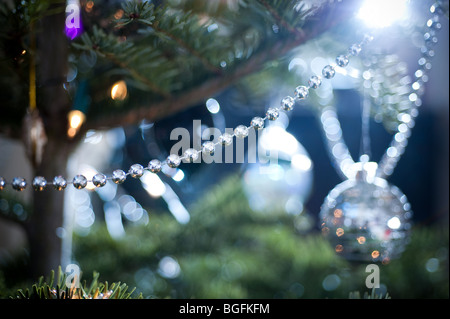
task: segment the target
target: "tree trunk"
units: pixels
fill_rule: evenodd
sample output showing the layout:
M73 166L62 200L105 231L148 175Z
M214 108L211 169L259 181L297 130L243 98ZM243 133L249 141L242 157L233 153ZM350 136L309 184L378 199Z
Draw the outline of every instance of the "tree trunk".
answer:
M35 279L42 275L48 276L51 269L56 270L61 261L61 253L62 245L61 230L63 223L64 191L57 191L50 185L43 191L33 193L33 211L26 228L29 241L30 257L30 276ZM49 139L44 153L43 162L35 171L35 176L45 176L50 182L53 176L61 175L65 176L66 167L69 151L67 144L65 142L54 139Z
M34 165L34 176L44 176L50 183L57 174L65 177L68 157L73 144L67 139L67 115L70 109L69 96L63 86L67 76L68 56L68 40L65 35L65 5L63 1L52 6L49 11L55 9L58 13L48 15L36 23L35 32L37 39L37 49L35 53L37 72L37 107L44 123L47 141L41 162ZM64 191L56 191L50 184L43 192L35 191L33 197L33 212L26 226L29 241L30 253L30 275L34 278L42 275L47 276L52 269L56 270L61 261L61 239L57 234L57 229L63 225L63 211Z

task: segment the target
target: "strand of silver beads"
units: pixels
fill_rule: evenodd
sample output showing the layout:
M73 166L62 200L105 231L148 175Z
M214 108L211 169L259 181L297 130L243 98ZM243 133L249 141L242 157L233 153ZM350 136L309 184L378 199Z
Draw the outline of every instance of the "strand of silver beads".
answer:
M246 138L250 129L260 130L264 128L265 120L274 121L279 117L280 111L292 111L296 102L306 99L309 95L309 90L319 88L323 79L330 79L334 77L336 67L346 67L349 63L351 57L359 55L363 47L372 40L372 36L366 35L363 40L350 46L345 54L338 55L335 60L335 64L326 65L323 69L321 75L314 75L309 78L307 85L300 85L295 88L294 93L294 97L289 96L283 97L278 107L272 107L268 108L264 117L254 117L251 121L249 126L244 125L240 125L235 128L232 134L224 133L219 137L217 142L209 141L203 143L200 150L190 148L185 151L182 156L175 154L170 154L163 162L157 159L153 159L145 166L138 164L132 164L127 173L120 169L113 171L110 176L99 173L95 174L90 180L82 175L75 175L71 181L66 180L63 176L55 176L51 182L47 181L44 176L35 176L31 184L36 191L42 191L49 186L51 186L58 191L62 191L70 184L77 189L82 189L86 187L88 183L92 183L96 187L101 187L106 185L107 181L111 181L117 184L123 184L129 175L133 178L140 178L146 170L155 173L159 173L165 165L171 168L176 168L183 162L191 163L198 159L201 153L207 156L212 156L217 146L227 146L232 144L234 137L241 139ZM14 177L10 182L0 176L0 191L9 185L16 191L23 191L27 186L27 181L22 177Z
M414 73L412 81L410 77L405 84L404 101L408 103L408 107L404 107L405 111L398 114L398 125L396 131L393 135L393 139L384 153L376 169L376 176L385 179L391 175L404 152L419 112L419 108L422 104L422 98L425 92L425 84L428 80L428 73L432 68L431 60L435 54L434 47L438 41L435 33L441 29L440 16L444 13L439 4L434 4L429 8L432 15L426 22L421 50L421 56L418 60L418 68ZM321 118L321 122L326 139L328 149L337 171L344 179L351 177L355 163L344 141L342 131L335 107L329 106L322 110Z

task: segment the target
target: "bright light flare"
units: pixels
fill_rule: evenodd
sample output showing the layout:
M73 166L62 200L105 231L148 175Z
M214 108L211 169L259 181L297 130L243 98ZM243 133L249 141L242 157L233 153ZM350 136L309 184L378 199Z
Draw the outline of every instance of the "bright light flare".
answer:
M127 96L127 86L125 82L125 81L122 80L117 82L112 86L111 91L111 98L114 100L120 100L120 101L124 100Z
M78 132L81 126L84 122L86 118L84 113L78 110L73 110L68 113L68 121L69 127L67 133L67 135L71 138L73 138Z
M357 17L361 19L365 22L368 27L373 28L381 28L388 27L396 21L404 19L406 15L407 0L366 0L361 7L357 15Z

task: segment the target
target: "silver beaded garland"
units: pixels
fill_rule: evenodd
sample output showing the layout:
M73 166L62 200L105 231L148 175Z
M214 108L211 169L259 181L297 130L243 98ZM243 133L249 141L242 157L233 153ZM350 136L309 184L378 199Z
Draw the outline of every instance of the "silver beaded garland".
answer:
M232 144L234 135L238 138L246 138L248 135L248 130L252 127L256 130L263 129L265 119L273 121L279 117L279 110L291 111L295 104L296 99L301 100L308 97L310 88L316 89L320 86L322 81L321 77L314 75L309 79L307 87L303 85L296 87L294 93L296 97L287 96L282 99L278 108L269 108L266 113L266 118L254 117L251 121L250 126L240 125L235 128L233 134L224 132L219 138L217 143L210 141L204 143L200 151L193 149L186 150L182 157L172 154L167 157L166 161L162 163L158 160L151 160L146 168L139 164L133 164L127 174L122 170L115 170L110 178L102 174L98 174L93 177L92 182L95 186L100 187L105 185L107 180L110 179L117 184L121 184L126 180L126 176L130 175L134 178L140 178L146 169L154 173L160 172L163 164L173 168L179 167L181 160L187 160L187 162L194 162L198 157L200 152L206 155L214 155L216 144L221 144L225 146ZM76 175L72 182L75 188L80 189L86 187L88 181L81 175ZM63 190L67 185L66 180L61 176L57 176L53 181L53 186L58 190ZM327 79L334 77L335 73L334 66L326 65L322 72L323 77ZM16 177L12 184L14 189L21 190L26 187L26 181ZM355 44L349 48L350 55L357 55L361 49L361 45L368 41L365 40L359 44ZM349 60L347 55L341 55L336 58L337 65L343 67L347 65ZM7 183L4 179L0 177L0 191L4 188ZM44 186L43 180L40 185L36 178L35 188L41 190ZM437 19L429 22L435 29L439 28ZM427 55L431 50L427 49Z
M316 89L320 86L322 81L321 77L314 75L308 80L308 86L303 85L296 87L294 93L296 97L286 96L281 100L279 108L269 108L266 113L266 118L254 117L251 121L250 126L240 125L234 129L234 135L224 132L219 138L217 142L225 146L231 145L233 140L233 135L238 138L246 138L248 135L248 130L251 126L256 130L264 129L264 118L273 121L279 117L279 110L291 111L295 104L295 99L301 100L308 97L310 88ZM154 173L160 173L163 163L155 159L149 162L146 168L139 164L133 164L129 169L128 174L121 170L115 170L110 178L115 184L121 184L126 180L126 176L130 175L134 178L139 178L143 175L145 168ZM215 151L216 143L209 141L202 145L201 151L190 149L186 150L182 157L172 154L167 157L165 164L171 168L175 168L179 166L182 159L188 162L194 162L198 157L200 152L206 155L213 155ZM86 187L88 181L83 175L76 175L72 182L75 188L80 189ZM58 190L62 190L66 188L68 182L61 176L57 176L53 181L53 186ZM105 185L108 178L102 174L97 174L93 177L92 182L97 188ZM12 185L15 190L23 190L26 186L26 180L19 178L14 178ZM335 71L333 66L328 65L323 68L322 75L327 79L334 77ZM337 65L343 67L347 65L349 60L347 55L341 55L336 58ZM34 185L35 189L42 190L47 184L43 179L36 177ZM361 49L361 44L355 44L349 48L350 55L357 55ZM0 191L6 186L6 181L0 177ZM439 28L434 20L428 23ZM428 53L431 51L427 48L424 52Z

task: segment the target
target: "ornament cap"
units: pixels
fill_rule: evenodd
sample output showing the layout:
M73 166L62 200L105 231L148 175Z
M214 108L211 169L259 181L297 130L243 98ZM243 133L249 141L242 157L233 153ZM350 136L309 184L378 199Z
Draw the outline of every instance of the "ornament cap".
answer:
M349 179L353 179L357 181L358 182L363 182L372 183L375 179L378 166L379 165L375 162L358 162L353 165L352 166L350 170Z

